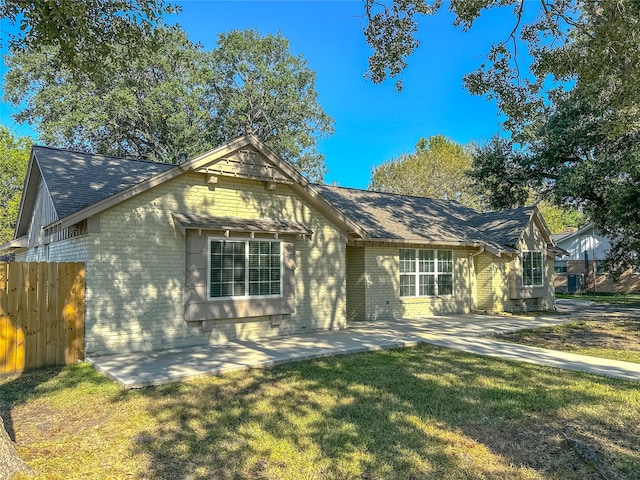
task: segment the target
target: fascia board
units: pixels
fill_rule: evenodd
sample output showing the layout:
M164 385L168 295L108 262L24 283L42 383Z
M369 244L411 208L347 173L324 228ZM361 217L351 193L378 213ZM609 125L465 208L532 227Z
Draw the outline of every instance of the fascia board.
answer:
M37 179L32 178L34 170L34 164L36 164L36 170L41 178L40 168L37 163L33 146L32 147L28 167L23 186L19 210L13 237L15 239L20 238L17 232L21 231L21 226L25 213L24 207L28 199L32 205L33 204L37 193Z

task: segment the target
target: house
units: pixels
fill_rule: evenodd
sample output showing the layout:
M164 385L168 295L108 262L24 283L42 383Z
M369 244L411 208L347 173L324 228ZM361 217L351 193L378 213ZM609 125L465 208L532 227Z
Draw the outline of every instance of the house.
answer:
M555 291L561 293L581 293L585 292L608 293L627 293L640 292L640 274L629 271L624 272L618 281L614 282L604 270L604 260L610 249L610 244L607 238L595 227L592 222L571 233L553 235L558 246L567 252L567 255L555 261L554 277Z
M454 202L311 184L253 135L247 135L180 164L163 164L39 147L33 147L14 240L1 248L15 252L17 261L85 262L85 350L90 355L140 351L271 336L318 329L341 329L350 321L380 320L477 311L493 312L528 309L549 309L554 307L553 264L556 246L538 210L534 207L482 214Z

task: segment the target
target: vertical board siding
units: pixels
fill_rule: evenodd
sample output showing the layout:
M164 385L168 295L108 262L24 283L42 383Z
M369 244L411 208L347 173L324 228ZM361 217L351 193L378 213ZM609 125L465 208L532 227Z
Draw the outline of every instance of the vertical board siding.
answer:
M0 374L13 374L29 369L49 366L71 364L84 358L84 263L57 263L13 262L0 264Z

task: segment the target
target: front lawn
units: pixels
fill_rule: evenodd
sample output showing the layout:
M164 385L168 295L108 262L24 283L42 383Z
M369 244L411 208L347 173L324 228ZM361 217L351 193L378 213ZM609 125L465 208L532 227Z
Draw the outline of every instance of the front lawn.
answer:
M620 305L634 307L640 307L640 294L610 294L606 293L594 294L562 294L556 293L556 299L567 299L586 300L593 301L600 304L611 305Z
M358 354L290 364L275 368L235 373L135 391L124 391L85 365L30 373L20 377L0 379L0 400L7 430L15 436L21 456L46 479L118 479L131 478L176 479L568 479L602 478L635 479L640 468L640 390L637 383L482 357L425 345L414 348Z
M575 353L610 359L640 363L640 318L634 317L602 317L569 322L561 325L525 330L504 334L495 335L494 338L510 342Z

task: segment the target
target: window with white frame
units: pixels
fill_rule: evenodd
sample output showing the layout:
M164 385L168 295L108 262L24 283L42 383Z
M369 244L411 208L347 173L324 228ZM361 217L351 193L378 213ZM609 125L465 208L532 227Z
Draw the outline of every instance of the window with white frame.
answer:
M211 238L209 242L209 298L268 296L278 296L282 294L282 242L265 240L224 240Z
M407 249L400 249L399 257L400 283L400 297L440 296L453 294L453 252L448 250Z
M543 261L542 252L538 251L525 251L522 255L523 286L543 286Z

